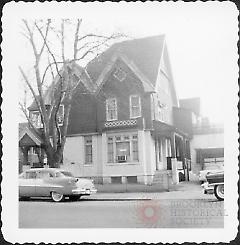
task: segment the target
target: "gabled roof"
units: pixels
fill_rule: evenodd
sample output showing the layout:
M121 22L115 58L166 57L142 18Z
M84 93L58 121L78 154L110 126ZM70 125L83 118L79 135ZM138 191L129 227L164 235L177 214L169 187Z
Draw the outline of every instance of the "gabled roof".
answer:
M129 62L131 61L124 55L118 52L116 52L112 57L99 76L96 82L95 82L97 90L96 89L97 94L101 89L108 76L113 68L115 64L119 59L123 61L134 73L140 80L141 81L145 92L154 92L154 88L152 84L144 74L138 69L133 62Z
M59 72L62 76L65 68L66 70L67 66L71 66L72 71L73 69L73 74L78 78L82 80L82 83L87 90L91 93L92 93L96 90L95 85L91 80L91 79L86 70L77 64L76 63L72 63L70 64L66 64ZM46 91L44 95L45 103L46 105L50 105L51 104L51 100L53 89L55 89L57 87L57 83L59 83L59 79L60 77L58 74L54 79L53 81ZM32 104L27 108L30 110L38 110L37 105L35 100L33 100Z
M112 57L116 52L120 53L128 58L129 61L136 65L138 68L151 83L154 87L157 78L159 66L163 50L165 35L160 35L158 36L146 37L144 38L129 40L114 44L108 49L92 61L88 63L87 68L88 73L90 76L93 82L96 82L101 73Z
M19 142L27 135L34 143L35 145L39 145L39 146L43 143L41 138L32 130L30 128L28 123L19 123Z

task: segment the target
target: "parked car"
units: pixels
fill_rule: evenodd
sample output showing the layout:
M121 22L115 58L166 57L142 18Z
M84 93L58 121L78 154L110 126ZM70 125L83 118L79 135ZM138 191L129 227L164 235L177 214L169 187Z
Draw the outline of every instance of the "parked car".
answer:
M224 173L223 171L219 172L219 171L215 173L208 173L206 176L207 182L205 182L202 186L204 189L204 194L206 194L210 193L213 188L213 190L214 194L218 200L224 200Z
M19 197L20 199L32 197L51 197L54 202L58 202L63 201L67 196L71 200L78 200L81 196L86 195L90 195L97 192L97 191L92 181L88 179L78 178L74 177L72 173L61 169L49 168L36 168L27 170L19 175Z
M206 170L201 170L199 173L199 181L203 183L207 181L206 176L207 174L212 173L216 173L223 170L218 169L208 169Z

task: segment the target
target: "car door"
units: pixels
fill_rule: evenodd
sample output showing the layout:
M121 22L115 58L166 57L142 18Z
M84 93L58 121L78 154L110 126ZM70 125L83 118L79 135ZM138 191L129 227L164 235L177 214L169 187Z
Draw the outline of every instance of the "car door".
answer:
M35 189L36 173L35 171L26 171L25 173L20 176L19 181L19 196L26 196L31 197L36 195Z
M53 176L52 173L46 170L38 170L36 174L36 195L39 196L49 196L50 194L52 183Z

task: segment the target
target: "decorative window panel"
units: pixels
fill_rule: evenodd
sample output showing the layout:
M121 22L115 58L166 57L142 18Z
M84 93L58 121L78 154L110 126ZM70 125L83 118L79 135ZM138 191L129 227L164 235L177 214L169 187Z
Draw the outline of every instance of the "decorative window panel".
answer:
M113 74L113 76L119 80L121 83L126 77L126 73L120 68L116 68Z

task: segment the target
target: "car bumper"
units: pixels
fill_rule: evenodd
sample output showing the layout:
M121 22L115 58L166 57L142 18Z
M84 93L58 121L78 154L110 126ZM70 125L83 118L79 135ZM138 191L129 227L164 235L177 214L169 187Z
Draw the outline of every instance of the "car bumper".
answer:
M97 191L98 190L94 188L90 189L87 189L84 188L80 189L73 189L72 192L73 195L77 195L81 194L82 195L86 195L95 194Z
M208 182L205 182L205 183L200 186L202 186L204 190L204 194L213 194L214 188L211 184L210 186Z

